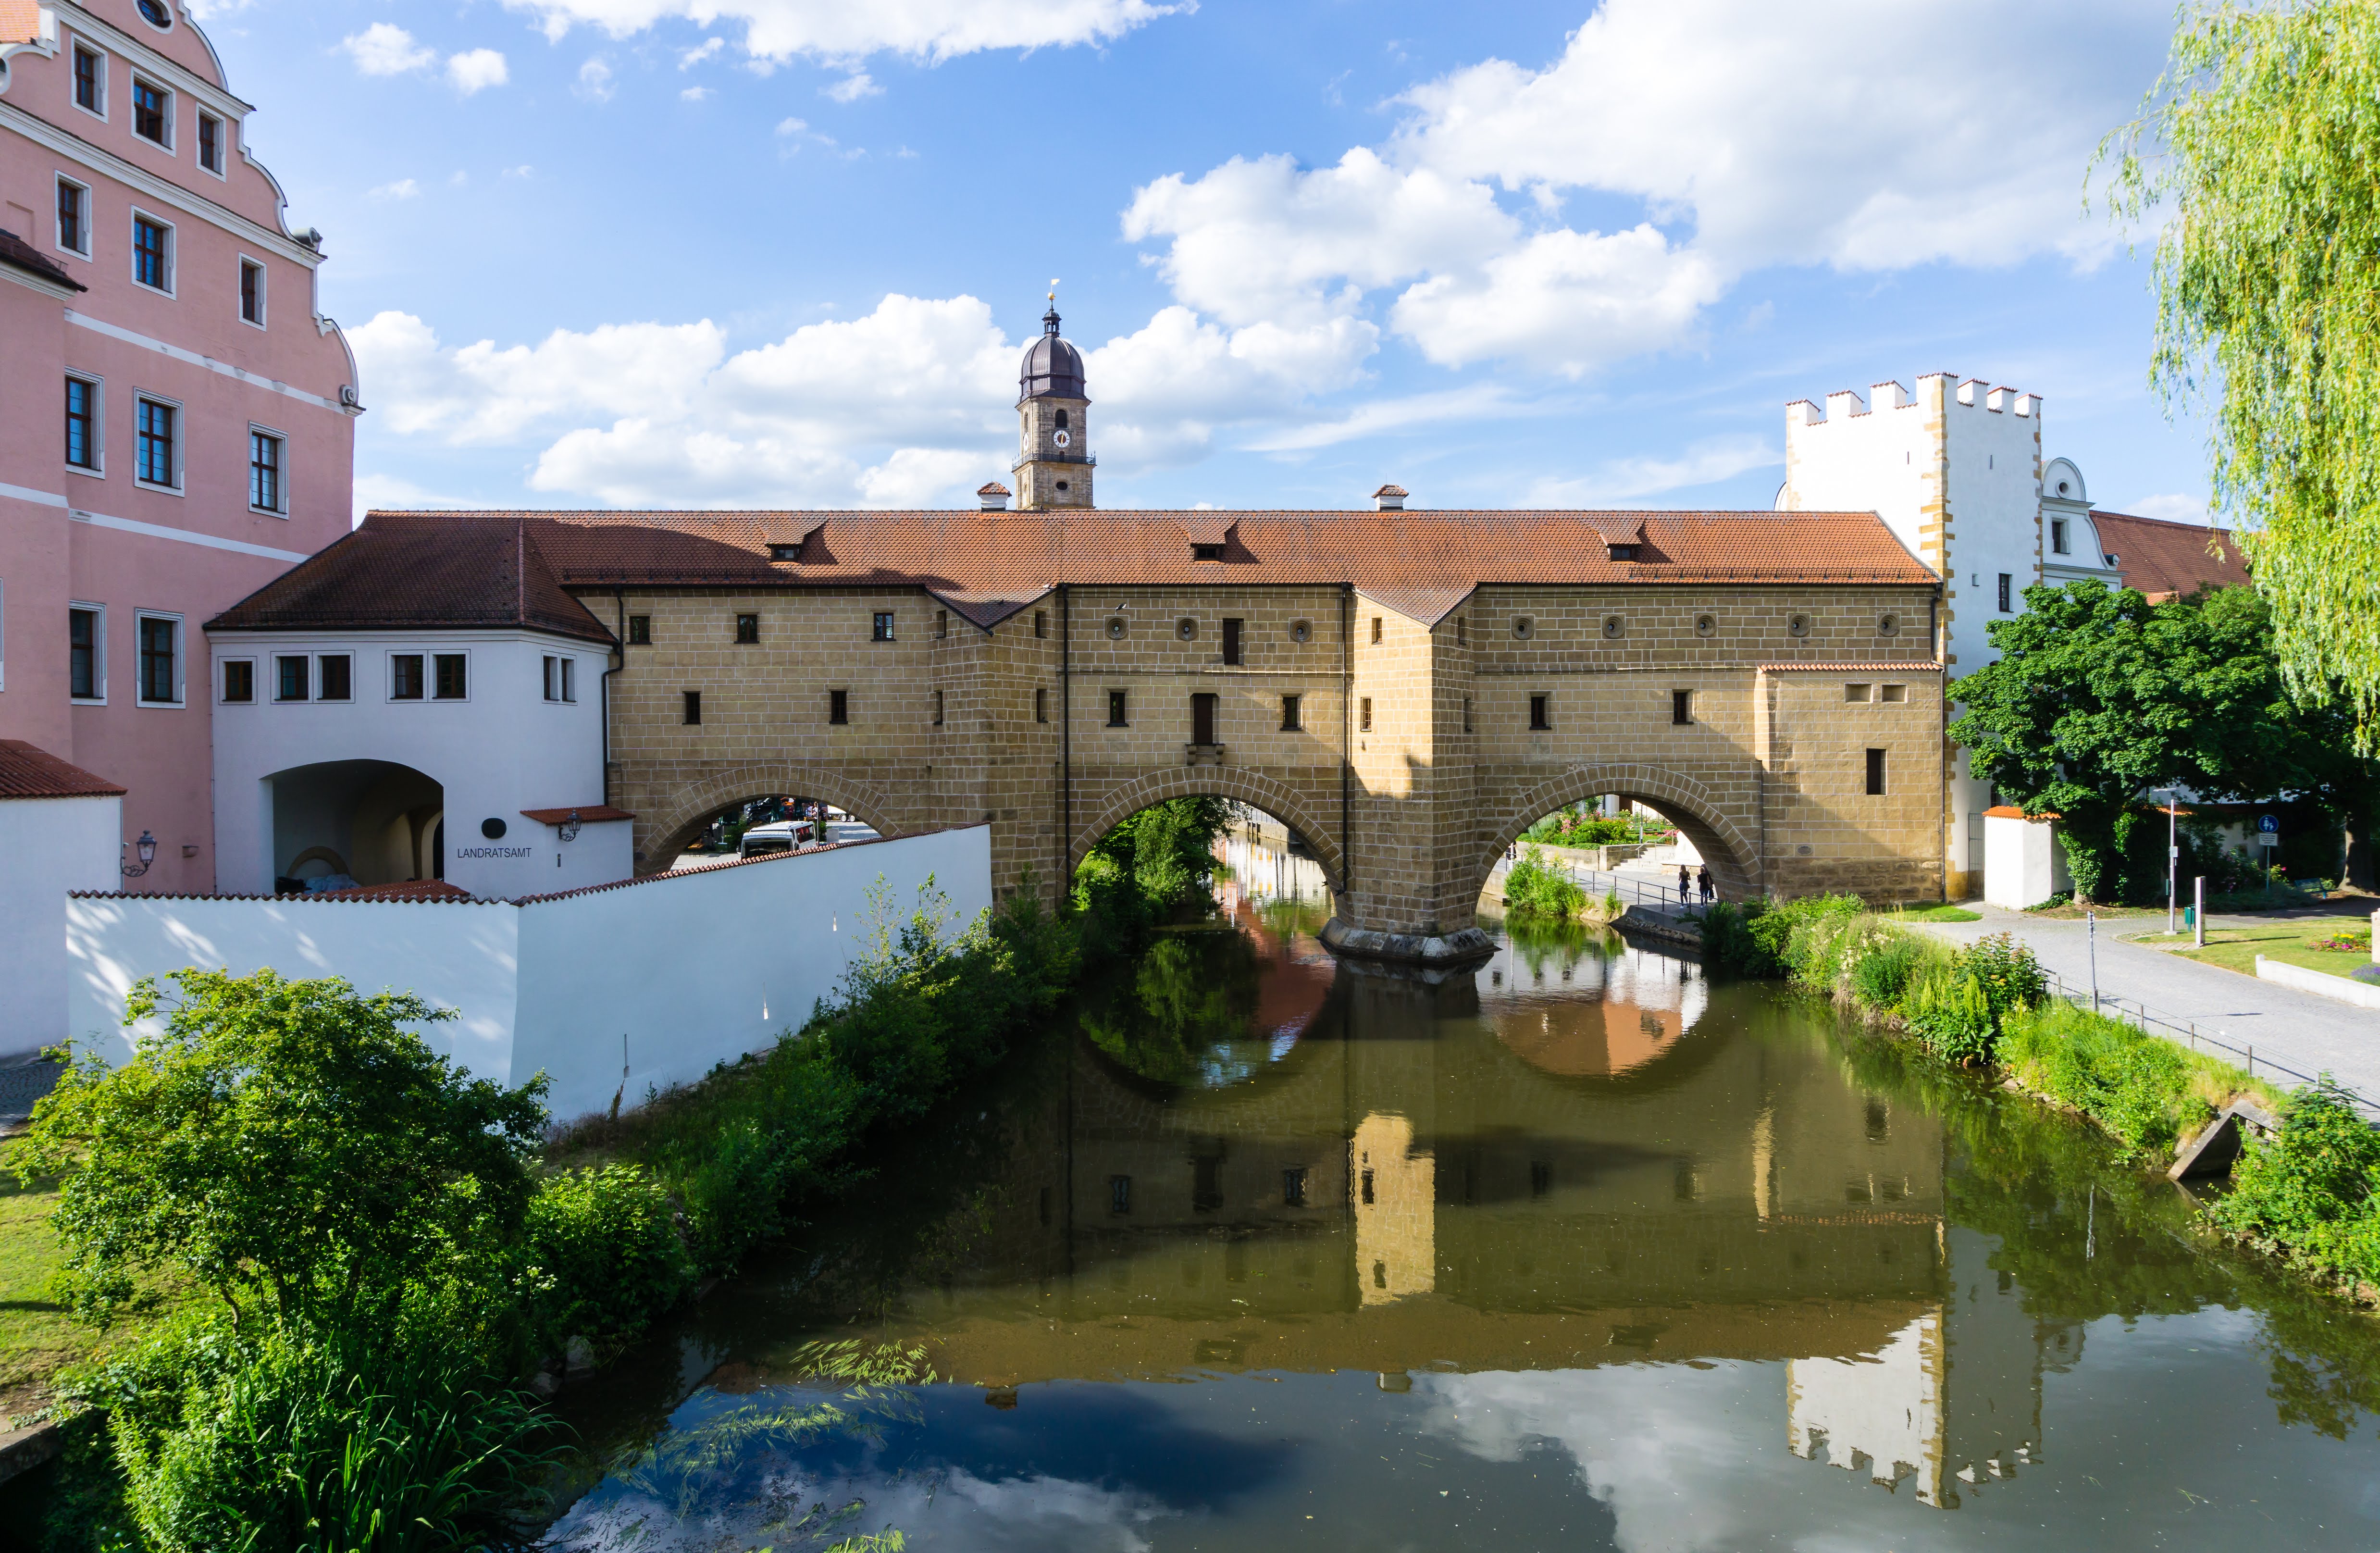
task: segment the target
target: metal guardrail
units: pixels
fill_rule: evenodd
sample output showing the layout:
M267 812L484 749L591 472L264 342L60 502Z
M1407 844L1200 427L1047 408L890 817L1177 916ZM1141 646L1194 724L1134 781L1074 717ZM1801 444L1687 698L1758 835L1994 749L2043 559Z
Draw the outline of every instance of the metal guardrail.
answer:
M2044 971L2053 993L2074 1005L2131 1021L2145 1034L2155 1034L2186 1042L2194 1051L2210 1048L2242 1059L2249 1076L2257 1076L2260 1064L2267 1074L2283 1074L2307 1086L2323 1086L2368 1114L2380 1118L2380 1104L2350 1086L2316 1074L2308 1074L2267 1056L2259 1058L2252 1044L2238 1047L2200 1030L2193 1021L2171 1019L2151 1012L2138 1000L2129 1001L2067 986L2056 973Z

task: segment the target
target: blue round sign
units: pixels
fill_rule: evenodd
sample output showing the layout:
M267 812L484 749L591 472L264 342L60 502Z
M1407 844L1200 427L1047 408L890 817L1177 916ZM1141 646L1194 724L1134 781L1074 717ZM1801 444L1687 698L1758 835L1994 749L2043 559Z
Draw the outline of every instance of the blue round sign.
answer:
M2261 834L2277 834L2278 830L2277 817L2268 814L2258 817L2257 829Z

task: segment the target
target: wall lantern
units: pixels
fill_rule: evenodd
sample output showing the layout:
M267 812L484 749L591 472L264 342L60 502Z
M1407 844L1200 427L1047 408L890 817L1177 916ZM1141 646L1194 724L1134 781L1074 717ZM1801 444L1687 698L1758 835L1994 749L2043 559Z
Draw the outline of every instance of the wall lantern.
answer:
M581 818L579 812L574 808L558 828L559 840L565 844L575 841L579 833L581 826Z
M152 834L145 829L134 845L139 860L138 867L127 863L120 865L123 877L135 878L147 874L153 861L159 845Z

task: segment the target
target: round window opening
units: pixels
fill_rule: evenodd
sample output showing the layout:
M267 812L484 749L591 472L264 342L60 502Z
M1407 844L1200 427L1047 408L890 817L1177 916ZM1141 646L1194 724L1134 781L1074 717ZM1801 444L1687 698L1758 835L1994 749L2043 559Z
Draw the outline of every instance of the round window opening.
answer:
M2070 483L2062 480L2058 484L2058 491L2060 496L2066 496L2070 491Z
M1310 623L1305 620L1297 620L1291 625L1289 634L1292 641L1302 644L1311 640L1312 629Z
M482 835L489 840L502 839L506 833L507 826L505 821L499 818L490 818L483 820L480 829Z
M1698 636L1708 637L1715 635L1717 624L1715 616L1706 613L1698 615L1695 620L1694 629Z
M138 0L138 8L145 20L161 30L170 29L173 19L167 0Z
M1811 627L1809 617L1805 614L1796 613L1790 616L1787 625L1789 635L1797 637L1807 637Z
M1888 636L1896 634L1900 624L1897 615L1887 613L1879 617L1876 629L1879 635Z
M1602 625L1602 636L1608 639L1618 639L1624 636L1624 619L1619 615L1606 616Z
M1521 615L1513 620L1512 628L1514 638L1525 640L1533 637L1535 626L1534 618Z
M1112 639L1122 639L1126 634L1127 626L1124 619L1119 616L1110 618L1106 623L1106 635Z
M1197 635L1197 625L1195 619L1184 618L1177 623L1177 635L1183 640L1187 641L1195 639Z

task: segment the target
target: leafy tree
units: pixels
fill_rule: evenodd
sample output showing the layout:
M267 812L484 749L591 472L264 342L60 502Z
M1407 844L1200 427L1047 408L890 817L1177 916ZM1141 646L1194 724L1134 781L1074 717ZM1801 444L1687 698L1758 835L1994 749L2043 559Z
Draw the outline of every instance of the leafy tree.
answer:
M2159 218L2155 269L2160 306L2151 376L2170 405L2209 411L2213 498L2238 523L2258 588L2273 603L2276 649L2293 689L2316 696L2343 686L2364 754L2380 744L2380 8L2367 0L2203 0L2185 8L2168 69L2140 118L2110 137L2108 198L2119 216Z
M1152 926L1210 898L1214 870L1213 839L1231 824L1234 805L1213 795L1170 799L1134 814L1092 845L1077 872L1074 892L1075 907L1093 919L1096 946L1107 951L1135 945Z
M19 1173L64 1176L55 1226L68 1249L65 1276L77 1309L103 1320L131 1292L136 1273L175 1270L214 1291L244 1327L261 1304L270 1316L334 1330L389 1309L407 1283L441 1275L488 1278L493 1258L516 1244L534 1184L529 1169L544 1126L543 1077L514 1089L466 1076L405 1026L453 1017L411 994L360 994L340 978L290 981L267 969L247 977L192 969L175 974L180 995L168 1002L150 978L136 985L128 1008L131 1021L164 1013L163 1031L140 1038L132 1060L114 1069L94 1054L68 1069L37 1109Z

